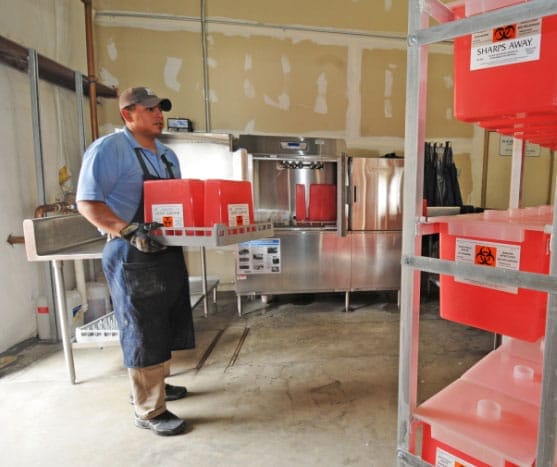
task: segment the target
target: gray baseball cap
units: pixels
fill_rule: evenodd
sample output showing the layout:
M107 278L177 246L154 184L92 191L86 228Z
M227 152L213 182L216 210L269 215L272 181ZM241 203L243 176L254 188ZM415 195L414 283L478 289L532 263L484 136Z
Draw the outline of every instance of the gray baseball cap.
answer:
M124 90L119 97L119 107L121 111L124 108L135 104L139 104L144 106L150 108L160 105L161 110L166 111L171 110L172 105L170 100L167 98L159 98L151 89L144 87L132 87Z

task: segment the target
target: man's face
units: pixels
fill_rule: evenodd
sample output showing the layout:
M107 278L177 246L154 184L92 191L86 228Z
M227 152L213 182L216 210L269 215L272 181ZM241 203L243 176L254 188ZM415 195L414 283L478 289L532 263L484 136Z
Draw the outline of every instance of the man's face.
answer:
M151 108L139 104L135 104L132 108L123 110L122 113L127 126L133 133L140 133L147 137L155 137L161 134L164 128L164 117L160 106L151 107Z

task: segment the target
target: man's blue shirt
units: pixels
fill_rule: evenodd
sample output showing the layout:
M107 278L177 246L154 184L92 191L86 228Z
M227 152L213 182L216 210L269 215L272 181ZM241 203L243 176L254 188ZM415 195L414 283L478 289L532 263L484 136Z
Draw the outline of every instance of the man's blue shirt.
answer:
M112 211L126 222L130 222L139 206L143 189L143 172L136 155L135 148L139 149L143 152L145 165L151 174L163 178L170 178L166 166L160 158L164 153L172 165L175 178L181 178L178 158L174 152L159 141L155 139L157 154L147 149L141 148L129 130L125 127L124 130L97 139L89 146L84 154L78 182L76 197L76 201L101 201L106 203Z

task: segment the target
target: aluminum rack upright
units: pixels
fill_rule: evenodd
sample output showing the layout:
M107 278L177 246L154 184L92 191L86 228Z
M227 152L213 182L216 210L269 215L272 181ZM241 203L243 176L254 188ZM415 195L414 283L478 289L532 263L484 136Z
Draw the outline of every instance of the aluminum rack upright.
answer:
M482 279L487 277L487 268L421 256L421 236L428 233L422 214L423 178L426 101L428 46L437 42L445 41L498 26L557 14L557 3L553 0L534 0L457 20L448 6L437 0L409 0L405 140L405 164L402 257L399 375L397 443L397 465L425 466L429 464L413 451L412 441L414 416L417 405L417 386L418 348L420 305L420 271L454 276L456 272L460 277ZM554 211L551 232L551 255L549 276L516 271L511 277L500 271L490 271L489 279L493 282L540 290L548 292L548 297L541 402L538 429L536 457L536 467L554 466L557 417L557 398L553 397L557 389L557 289L557 259L555 253L557 246L557 212ZM510 207L518 207L520 200L520 179L522 164L523 141L514 138L511 179ZM430 17L437 21L437 25L429 27Z

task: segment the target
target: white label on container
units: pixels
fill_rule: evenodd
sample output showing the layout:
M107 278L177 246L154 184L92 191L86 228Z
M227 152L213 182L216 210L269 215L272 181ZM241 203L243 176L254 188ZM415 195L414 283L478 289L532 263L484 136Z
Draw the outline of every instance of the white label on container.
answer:
M449 453L440 448L437 448L436 453L435 467L475 467L474 464L469 463L452 454Z
M229 227L245 226L250 224L249 215L249 211L248 204L228 204L228 211Z
M184 227L184 221L183 204L152 204L152 215L153 221L161 223L165 227Z
M246 279L247 275L258 274L281 273L281 250L280 239L276 238L264 238L266 239L254 240L238 244L237 255L237 279Z
M457 238L455 250L455 261L468 263L483 266L514 270L519 270L520 264L520 257L521 247L519 246L476 240ZM492 284L476 281L461 279L455 276L455 281L465 283L491 288L511 293L517 293L519 290L515 287Z
M472 39L470 62L470 71L500 66L539 60L542 39L541 30L542 19L531 20L503 26L473 34Z

